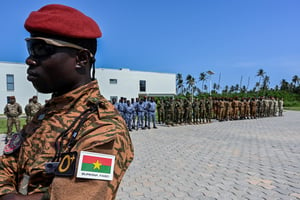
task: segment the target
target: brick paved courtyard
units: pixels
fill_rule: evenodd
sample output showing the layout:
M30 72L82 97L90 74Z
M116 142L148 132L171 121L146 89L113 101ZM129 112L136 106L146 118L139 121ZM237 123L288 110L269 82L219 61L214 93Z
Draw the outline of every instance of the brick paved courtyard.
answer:
M256 200L264 199L269 200L291 200L300 199L300 112L292 111L286 111L283 117L277 117L248 120L221 122L215 122L210 124L169 127L158 127L160 128L141 131L131 132L132 139L135 147L135 159L124 178L118 193L117 200L171 200L175 199L184 200L228 199L239 200L245 199Z
M213 199L226 200L300 200L300 112L292 111L286 111L283 117L278 117L236 121L216 122L209 124L169 127L159 126L159 129L142 130L131 132L131 136L135 146L135 159L126 173L118 193L117 200L209 200ZM0 147L3 148L4 134L1 134L2 141Z

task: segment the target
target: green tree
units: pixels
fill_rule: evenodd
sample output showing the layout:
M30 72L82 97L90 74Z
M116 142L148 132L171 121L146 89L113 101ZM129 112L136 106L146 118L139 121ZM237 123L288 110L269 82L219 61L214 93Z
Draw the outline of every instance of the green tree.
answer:
M261 86L261 81L264 77L265 73L263 69L259 69L256 76L258 76L259 77L258 88Z
M199 80L202 81L202 90L204 90L204 83L207 79L207 74L205 72L201 72L203 73L200 73Z
M184 87L182 75L183 74L177 73L176 78L176 93L179 94L183 94L184 90Z
M284 79L282 79L280 85L280 90L283 90L288 91L289 89L289 83Z
M188 88L189 93L193 95L194 91L193 92L194 88L193 88L195 85L195 78L189 74L188 74L186 78L187 90Z
M300 78L296 75L294 75L292 79L292 83L293 82L295 87L299 86Z

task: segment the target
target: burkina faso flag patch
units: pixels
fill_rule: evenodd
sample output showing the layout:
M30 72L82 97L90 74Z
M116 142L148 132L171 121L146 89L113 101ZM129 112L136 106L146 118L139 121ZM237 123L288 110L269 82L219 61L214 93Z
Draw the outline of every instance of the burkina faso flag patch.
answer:
M91 152L83 151L81 151L80 154L79 163L78 161L77 176L79 178L95 179L104 180L112 180L113 178L113 173L115 158L115 156L113 155L104 154Z

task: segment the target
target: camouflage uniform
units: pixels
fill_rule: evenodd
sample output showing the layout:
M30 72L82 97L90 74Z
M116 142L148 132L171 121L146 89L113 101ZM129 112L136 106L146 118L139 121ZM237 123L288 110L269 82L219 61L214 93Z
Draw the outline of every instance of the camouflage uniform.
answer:
M225 101L221 99L219 102L219 110L220 108L219 115L219 121L223 121L225 116Z
M204 123L207 121L205 121L207 113L206 110L205 99L201 99L200 102L200 106L199 104L200 108L200 123Z
M36 102L37 103L31 102L29 105L28 109L27 113L28 111L28 116L26 120L27 123L29 123L37 112L42 108L42 105L40 103Z
M129 134L124 121L112 105L100 94L97 81L93 81L70 92L58 97L53 97L37 114L30 123L22 130L24 141L19 150L8 155L3 155L0 159L0 195L18 192L24 177L29 177L29 181L26 194L44 193L43 199L49 199L53 200L62 199L66 200L77 199L93 200L98 199L115 199L117 190L123 176L129 165L133 159L133 148ZM115 163L113 180L109 181L88 179L80 179L73 176L69 177L55 176L46 174L44 164L51 161L55 158L56 152L69 152L76 152L85 151L115 155ZM81 120L77 120L83 112L87 111L90 107L95 110L89 112L85 121L80 125ZM67 148L76 127L80 127L74 144Z
M250 114L252 120L254 118L255 119L257 115L257 100L255 98L252 98L251 102L250 100Z
M279 114L277 115L282 116L283 116L283 107L284 103L283 98L282 98L278 100L278 112Z
M211 97L209 97L206 102L206 113L207 111L206 118L206 122L210 123L211 121L211 120L213 113L213 102Z
M192 105L193 109L193 122L194 124L198 124L199 120L199 116L200 112L199 109L200 111L200 101L199 103L198 99L195 99Z
M190 98L188 98L185 102L185 107L184 105L185 111L185 123L191 124L192 122L192 117L193 113L191 112L193 112L192 103Z
M13 125L15 125L17 133L18 132L20 131L20 121L19 117L22 113L22 108L19 104L15 102L13 103L9 102L5 107L4 109L4 113L7 117L7 135L9 138L11 134L13 129Z

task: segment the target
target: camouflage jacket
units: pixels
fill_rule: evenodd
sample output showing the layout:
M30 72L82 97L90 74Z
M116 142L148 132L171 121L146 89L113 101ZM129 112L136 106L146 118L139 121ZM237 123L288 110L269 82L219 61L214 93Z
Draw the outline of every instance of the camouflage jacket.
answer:
M111 104L100 94L97 81L93 81L70 92L61 96L52 98L35 116L31 122L22 131L24 136L24 140L19 150L9 155L3 155L0 159L0 195L11 193L18 193L25 177L29 177L27 189L27 194L40 193L44 193L44 199L59 200L83 199L87 200L114 199L119 185L124 174L133 159L133 148L129 134L125 124L122 118ZM56 148L61 149L62 152L68 152L67 144L70 140L73 131L78 125L80 120L76 120L80 115L89 108L89 105L97 105L95 111L89 114L83 124L81 124L74 145L73 144L69 152L76 152L85 151L115 155L115 160L113 180L110 181L104 180L80 179L75 177L67 177L51 176L45 172L45 163L52 161L56 154Z
M9 103L5 106L4 110L4 114L8 117L17 117L22 114L22 108L18 103L14 103L14 104Z
M42 105L41 104L37 102L38 103L31 103L29 107L29 114L30 116L34 116L42 107Z

